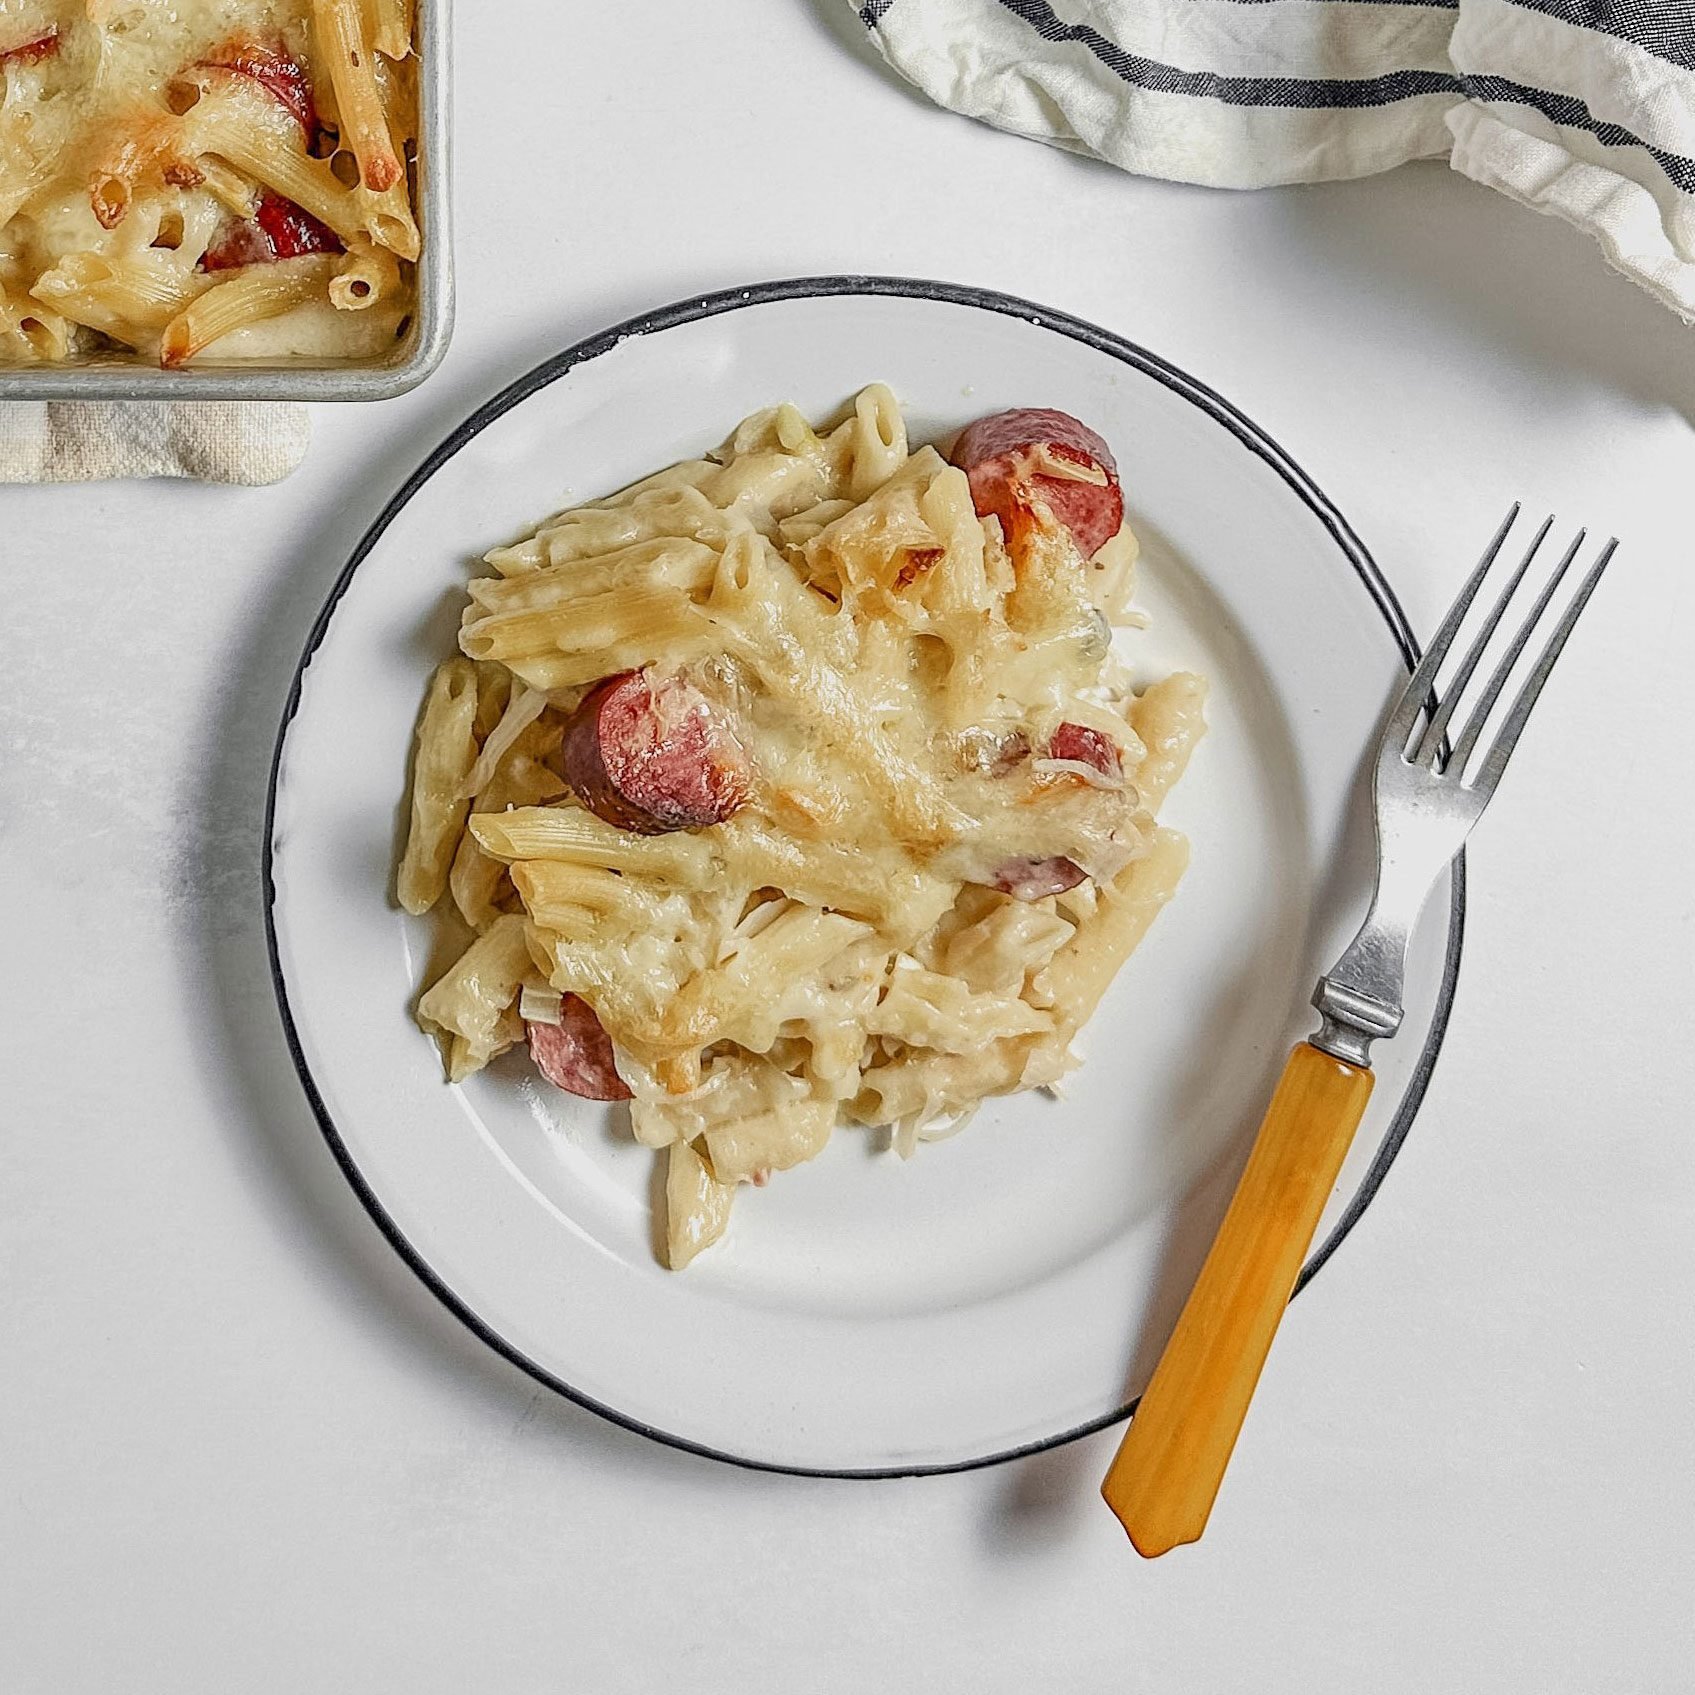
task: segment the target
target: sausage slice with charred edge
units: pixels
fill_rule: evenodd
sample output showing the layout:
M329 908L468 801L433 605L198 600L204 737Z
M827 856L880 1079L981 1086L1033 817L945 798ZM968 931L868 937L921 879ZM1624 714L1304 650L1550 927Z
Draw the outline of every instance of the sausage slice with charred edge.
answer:
M966 472L978 516L996 515L1009 538L1028 518L1038 496L1059 523L1067 527L1083 557L1092 556L1123 524L1123 501L1115 460L1105 441L1075 417L1054 409L1020 408L982 417L962 431L952 451L951 462Z

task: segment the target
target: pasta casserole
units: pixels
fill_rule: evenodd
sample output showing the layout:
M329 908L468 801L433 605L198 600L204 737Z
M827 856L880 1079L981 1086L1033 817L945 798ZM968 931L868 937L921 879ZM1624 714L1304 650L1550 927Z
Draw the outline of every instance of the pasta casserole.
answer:
M0 364L76 361L115 353L170 366L280 359L319 363L378 357L406 327L420 242L409 178L416 132L410 0L41 0L0 0Z
M1180 879L1188 848L1154 817L1203 729L1204 683L1183 673L1138 688L1112 646L1112 625L1137 622L1128 605L1137 550L1109 446L1072 416L1036 408L1000 413L969 426L950 448L911 447L896 397L877 383L832 427L817 430L790 404L748 417L721 448L552 519L529 538L486 555L494 574L472 581L456 656L436 671L420 719L398 899L413 914L450 902L472 939L418 1003L419 1022L444 1040L449 1077L458 1081L522 1042L547 1081L582 1097L627 1101L635 1138L664 1153L668 1263L679 1267L723 1233L735 1192L816 1155L840 1123L882 1127L901 1152L958 1127L984 1097L1055 1084L1075 1062L1071 1042Z

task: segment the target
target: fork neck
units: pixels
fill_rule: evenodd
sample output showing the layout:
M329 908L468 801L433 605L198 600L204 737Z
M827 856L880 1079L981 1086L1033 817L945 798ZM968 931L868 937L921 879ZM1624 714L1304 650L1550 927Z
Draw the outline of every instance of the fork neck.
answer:
M1363 1068L1369 1068L1371 1042L1394 1035L1401 1022L1401 1011L1328 975L1319 980L1311 1001L1321 1015L1321 1028L1309 1039L1312 1045L1342 1061Z

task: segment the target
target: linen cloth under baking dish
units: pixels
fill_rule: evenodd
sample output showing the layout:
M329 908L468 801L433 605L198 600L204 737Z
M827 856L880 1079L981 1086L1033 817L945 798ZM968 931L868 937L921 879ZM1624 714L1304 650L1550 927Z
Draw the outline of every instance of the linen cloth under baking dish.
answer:
M1416 158L1447 156L1456 171L1594 235L1612 264L1687 319L1695 319L1695 0L1035 0L849 0L888 61L939 103L998 127L1097 156L1134 172L1206 185L1240 188L1370 174Z
M0 483L62 482L141 477L180 477L243 485L271 484L285 478L298 466L310 443L310 420L303 405L275 402L13 402L0 404Z

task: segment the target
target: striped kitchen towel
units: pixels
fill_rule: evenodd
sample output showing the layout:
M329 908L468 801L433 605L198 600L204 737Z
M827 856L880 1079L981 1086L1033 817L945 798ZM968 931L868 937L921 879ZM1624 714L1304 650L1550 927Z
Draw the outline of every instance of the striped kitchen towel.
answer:
M1100 157L1131 171L1195 183L1236 188L1364 175L1416 158L1447 156L1455 170L1593 234L1614 265L1687 319L1695 321L1695 0L850 0L888 61L939 103L998 127Z

